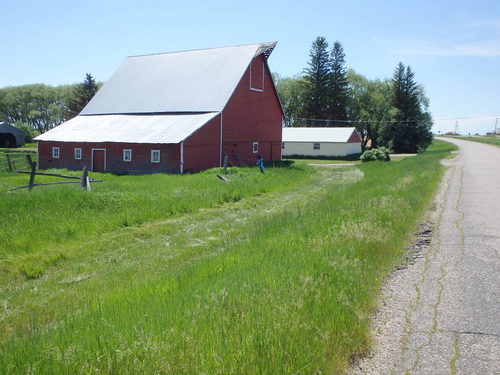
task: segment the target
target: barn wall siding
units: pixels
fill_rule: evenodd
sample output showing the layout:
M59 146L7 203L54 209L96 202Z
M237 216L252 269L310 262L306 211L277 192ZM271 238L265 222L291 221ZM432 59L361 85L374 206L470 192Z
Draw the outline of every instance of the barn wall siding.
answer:
M72 170L81 170L85 166L92 170L92 149L106 149L106 172L121 174L167 173L179 173L179 169L180 161L179 157L180 149L178 144L152 144L118 143L90 143L38 141L39 165L41 169L56 168L64 168ZM160 150L160 163L151 163L151 150ZM132 149L132 162L127 162L123 161L123 149ZM74 160L74 148L82 148L82 160ZM60 147L60 158L52 158L52 147Z
M264 91L251 90L250 66L246 71L223 112L223 150L231 162L238 165L240 161L248 165L254 165L258 153L267 161L281 159L282 119L282 113L280 103L268 68L262 55L255 58L252 62L252 86L257 86L256 76L261 73L264 67ZM259 151L256 155L252 151L252 142L259 142Z
M203 170L219 166L220 152L220 115L214 118L184 141L184 171L186 172Z
M344 156L361 152L361 143L335 143L315 142L320 144L320 149L315 151L313 142L284 142L283 156L299 155L308 156Z

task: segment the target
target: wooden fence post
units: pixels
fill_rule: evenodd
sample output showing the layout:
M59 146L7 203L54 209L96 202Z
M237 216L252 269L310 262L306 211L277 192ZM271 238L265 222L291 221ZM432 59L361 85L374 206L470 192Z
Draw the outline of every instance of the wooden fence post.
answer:
M29 190L31 191L34 185L34 183L36 172L36 168L37 162L33 162L31 166L31 171L29 183Z
M9 172L12 172L12 165L10 157L11 156L7 153L5 153L5 154L7 161L7 167Z
M84 166L82 171L82 175L80 179L80 185L82 188L86 188L87 182L88 173L87 168L88 167Z
M32 168L33 161L32 160L31 156L28 154L26 154L27 161L30 168Z
M90 179L88 175L88 171L86 166L83 167L82 175L80 181L80 186L90 192L91 190Z

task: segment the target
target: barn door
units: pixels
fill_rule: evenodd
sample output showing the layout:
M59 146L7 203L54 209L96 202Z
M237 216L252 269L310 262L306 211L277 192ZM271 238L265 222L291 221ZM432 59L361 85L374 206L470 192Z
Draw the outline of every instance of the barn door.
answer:
M104 149L93 149L92 152L92 171L97 172L105 172L106 170L106 150Z

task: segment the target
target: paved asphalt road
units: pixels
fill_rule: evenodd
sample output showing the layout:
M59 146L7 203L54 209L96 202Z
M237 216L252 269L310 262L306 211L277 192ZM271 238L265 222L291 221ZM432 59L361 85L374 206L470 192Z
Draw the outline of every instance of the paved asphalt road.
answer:
M432 240L428 246L417 255L414 263L394 273L383 289L383 298L374 321L373 351L369 357L361 360L350 368L349 374L495 374L500 373L500 148L479 143L448 139L460 147L460 151L455 158L443 161L448 167L435 202L434 208L429 217L433 228Z

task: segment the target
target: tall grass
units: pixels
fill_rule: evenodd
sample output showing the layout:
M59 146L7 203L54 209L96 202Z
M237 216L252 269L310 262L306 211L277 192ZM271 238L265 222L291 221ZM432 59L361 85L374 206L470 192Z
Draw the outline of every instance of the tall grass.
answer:
M364 352L369 344L369 320L380 285L388 271L400 261L402 249L408 242L409 235L435 191L442 172L439 162L453 147L443 142L437 142L428 153L394 163L367 163L361 166L364 178L353 184L329 184L315 192L314 197L306 196L283 208L250 217L243 223L233 222L235 230L205 245L206 251L172 265L166 260L157 264L165 273L157 279L131 282L124 275L100 293L87 296L87 306L71 313L55 324L46 325L39 316L32 316L27 331L10 334L1 339L0 373L81 374L151 374L155 373L204 374L286 374L337 373L345 369L350 356ZM141 244L155 248L157 235Z
M167 218L180 214L193 212L201 208L209 208L268 192L289 189L309 178L309 174L298 168L276 168L268 170L268 174L262 174L255 168L229 170L230 183L225 183L216 178L217 169L193 175L170 175L122 176L95 173L91 176L105 182L92 184L92 193L85 192L77 185L58 185L43 187L36 187L31 191L23 190L7 192L8 188L27 184L29 175L3 173L0 182L0 230L2 240L0 242L0 262L13 259L23 254L32 254L32 258L37 258L42 254L46 254L53 247L72 241L86 241L94 237L120 228L139 225L150 221ZM37 182L57 181L62 178L37 176ZM66 174L78 174L65 170Z

